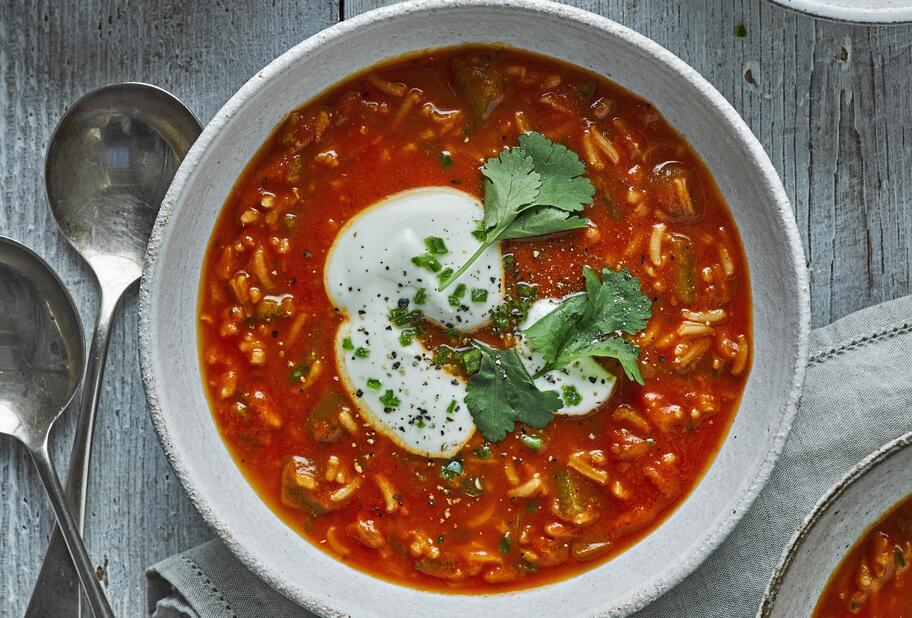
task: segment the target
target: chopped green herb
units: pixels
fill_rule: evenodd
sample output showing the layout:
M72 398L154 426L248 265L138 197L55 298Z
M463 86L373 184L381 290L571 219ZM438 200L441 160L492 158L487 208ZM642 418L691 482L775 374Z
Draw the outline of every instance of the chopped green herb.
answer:
M351 351L352 349L353 351L355 347L350 337L347 337L343 339L342 345L343 349Z
M583 401L575 386L566 384L561 387L562 395L562 399L566 407L570 407L578 405Z
M452 363L453 357L453 349L447 346L440 346L435 348L432 357L432 361L435 366L440 366Z
M738 23L734 28L734 35L739 38L743 38L747 37L748 32L746 26L742 23Z
M906 563L905 557L902 552L899 548L894 548L894 560L897 566L901 568L905 567Z
M442 238L434 236L429 236L424 239L425 246L427 247L429 253L433 255L443 255L448 253L448 249Z
M480 370L469 379L465 402L477 428L488 441L496 442L502 440L508 431L513 431L516 422L522 422L536 428L542 428L553 420L554 414L562 406L557 391L540 391L527 371L515 349L501 350L488 347L476 341L472 344L481 354Z
M472 302L479 303L483 303L487 301L489 293L486 289L474 288L471 293L471 298Z
M436 257L428 253L426 253L413 257L411 261L416 265L422 268L424 268L432 272L437 273L441 270L442 266Z
M442 281L439 290L443 290L467 270L484 251L500 239L534 237L588 225L588 220L570 214L591 203L596 189L584 174L585 166L576 153L536 132L522 134L518 146L504 149L498 156L487 160L481 171L484 178L484 221L485 239L476 252L455 272Z
M555 309L523 332L533 349L543 356L546 363L536 377L555 369L561 369L583 357L610 357L618 360L628 378L643 384L637 360L640 349L617 333L633 334L645 328L647 319L651 316L650 300L642 292L639 279L633 276L625 269L618 271L603 268L601 277L589 267L583 267L586 289L585 293L569 297Z
M517 297L521 300L534 300L537 296L537 287L538 286L520 282L516 284L515 289Z
M413 298L413 302L417 305L421 305L425 303L427 299L427 292L425 288L419 288L416 292Z
M389 317L393 324L400 327L409 326L415 326L421 323L423 319L423 313L419 310L414 310L410 311L406 309L396 307L390 310Z
M392 390L388 389L380 396L380 401L384 406L386 408L397 408L401 403L400 399L396 396Z
M490 457L490 449L487 447L481 447L483 448L474 449L473 453L474 452L479 458L486 459Z
M447 267L440 271L437 275L439 281L442 281L446 279L451 276L453 272L452 268ZM441 289L443 288L438 288Z
M296 366L291 373L290 378L292 381L296 381L307 376L310 371L310 367L305 364L301 364Z
M416 423L416 425L419 429L423 429L427 426L426 425L424 420L419 418Z
M454 289L452 294L448 296L448 301L451 306L455 307L459 307L462 303L462 298L464 297L466 290L466 286L460 282Z
M535 436L527 434L520 434L520 441L527 447L532 450L537 452L542 448L544 441L540 436Z
M506 532L499 542L499 550L501 554L506 554L510 551L511 547L511 542L510 533Z
M442 151L440 154L441 165L442 169L447 169L453 164L453 160L449 151Z
M369 357L370 353L369 349L364 347L357 347L354 351L354 356L358 358L365 358Z
M400 332L399 339L400 345L405 346L410 345L415 335L415 331L412 329L405 329Z
M450 403L447 408L447 414L452 414L456 409L458 404L456 400L455 399L450 401Z
M502 259L502 263L504 270L508 271L513 269L515 266L515 256L512 254L505 254Z
M440 477L445 480L452 480L454 479L463 473L463 464L458 460L451 460L442 466L441 465Z
M381 381L377 379L373 378L369 378L366 383L367 389L376 391L381 388Z
M468 348L463 350L459 350L455 352L455 359L457 364L466 375L473 375L478 372L481 366L482 354L478 349L472 348Z
M530 512L537 512L540 508L538 503L534 502L529 502L526 506L526 510Z
M501 334L510 330L527 319L529 310L537 297L537 287L522 283L518 283L514 288L512 294L505 303L501 304L492 311L492 322L496 333Z
M445 543L445 537L443 534L439 534L436 538L437 545L441 545Z

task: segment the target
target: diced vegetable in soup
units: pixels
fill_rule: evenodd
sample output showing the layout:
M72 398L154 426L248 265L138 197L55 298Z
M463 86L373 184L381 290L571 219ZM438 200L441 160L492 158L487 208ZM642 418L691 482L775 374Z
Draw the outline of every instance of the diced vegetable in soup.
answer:
M243 472L267 504L302 536L353 567L389 581L432 590L478 593L536 586L589 569L629 547L658 526L689 495L726 437L751 365L751 306L748 272L737 229L708 171L694 151L651 105L603 78L549 59L501 47L463 47L423 53L371 69L335 87L289 115L243 173L215 226L204 266L199 307L201 354L215 420Z
M848 553L832 575L815 608L814 618L909 618L912 614L912 575L909 571L912 564L912 497L907 497L870 528Z

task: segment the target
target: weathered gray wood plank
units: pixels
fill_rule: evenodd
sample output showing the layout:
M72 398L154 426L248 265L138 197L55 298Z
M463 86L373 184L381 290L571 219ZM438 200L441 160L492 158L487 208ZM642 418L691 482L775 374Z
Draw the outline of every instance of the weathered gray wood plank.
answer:
M48 138L66 105L88 90L107 83L128 80L148 81L171 91L189 105L204 123L257 70L290 46L339 20L335 0L280 1L265 6L253 0L193 3L177 1L138 3L127 1L9 2L0 0L0 233L25 242L49 260L73 291L87 328L94 320L94 291L88 274L55 229L45 206L42 173L44 153ZM163 456L146 413L137 360L135 299L131 296L114 331L101 400L87 522L87 542L91 556L107 568L111 601L117 616L145 615L143 568L161 558L208 538L210 533L184 495ZM0 452L0 616L20 616L24 612L54 520L25 450L3 439ZM73 431L73 416L61 423L55 439L56 460L64 467Z
M760 139L782 177L793 204L812 272L813 323L819 326L859 308L908 293L912 239L912 79L912 27L870 28L828 23L783 11L761 0L577 0L573 3L616 20L653 38L697 68L737 108ZM93 86L128 79L149 81L175 92L205 121L248 77L283 50L340 18L335 0L281 1L262 6L252 0L198 3L165 2L136 4L128 0L24 3L0 0L0 232L26 242L51 261L74 292L87 324L93 319L94 295L87 274L51 224L44 205L41 170L46 142L65 105ZM89 551L107 566L114 606L119 615L134 616L143 614L142 570L153 561L208 537L208 532L191 507L163 458L145 412L135 352L136 308L132 299L115 331L104 385L88 523ZM24 450L2 440L0 454L0 615L22 615L50 530L49 510ZM342 11L347 18L385 3L380 0L344 0ZM72 419L61 425L56 444L59 462L72 434ZM745 23L749 36L739 39L732 34L737 23Z

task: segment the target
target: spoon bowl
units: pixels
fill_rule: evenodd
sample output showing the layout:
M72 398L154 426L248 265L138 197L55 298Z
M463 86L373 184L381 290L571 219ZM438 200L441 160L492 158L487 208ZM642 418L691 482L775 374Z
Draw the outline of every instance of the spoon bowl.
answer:
M200 131L199 122L187 108L165 90L147 84L123 83L105 86L82 97L64 115L51 138L46 156L45 169L48 202L55 219L65 237L93 268L97 275L116 276L121 285L129 285L140 277L146 245L162 200L181 161Z
M71 513L67 507L63 490L48 454L49 436L54 423L73 400L82 376L84 356L83 332L77 309L62 282L41 258L19 243L0 237L0 432L17 438L28 448L47 491L78 574L96 618L113 615L101 589Z
M42 259L25 247L8 239L0 238L0 433L14 436L31 448L39 446L47 431L74 397L81 378L84 361L83 332L75 305L61 282Z

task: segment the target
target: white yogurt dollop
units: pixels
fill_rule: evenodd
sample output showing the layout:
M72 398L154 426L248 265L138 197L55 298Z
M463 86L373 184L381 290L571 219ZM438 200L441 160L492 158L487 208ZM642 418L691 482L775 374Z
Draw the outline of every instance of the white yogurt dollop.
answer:
M431 352L414 340L404 346L400 340L401 330L390 323L390 310L397 307L421 311L427 319L468 333L488 323L491 310L504 301L502 254L496 244L485 251L460 278L443 292L437 292L438 275L414 263L413 258L426 254L425 239L432 236L443 238L448 253L435 256L443 268L458 269L481 245L472 233L484 207L471 195L446 187L430 187L397 193L358 214L339 233L326 259L325 287L333 303L348 316L336 333L336 359L340 376L356 402L365 421L407 451L429 457L442 458L455 456L476 430L465 404L466 382L433 365ZM566 406L558 414L578 415L587 413L611 398L617 379L591 358L582 360L560 371L552 371L535 380L541 390L555 390L566 399L569 392L578 395L579 402ZM533 304L523 329L556 308L561 299L543 299ZM519 335L516 347L531 375L544 364ZM465 289L456 307L449 297L461 286ZM474 290L485 290L487 297L476 302L471 298ZM427 298L420 306L413 301L421 289Z
M336 338L337 365L363 416L371 425L406 450L430 457L448 457L456 454L476 429L463 401L466 383L432 364L432 354L416 341L404 346L400 342L401 330L390 325L389 312L403 299L409 300L408 310L420 309L429 320L467 332L485 325L492 308L504 301L501 256L498 246L492 246L447 290L437 293L438 275L411 262L413 258L426 253L425 238L435 236L444 239L448 253L436 256L443 268L458 269L477 249L480 243L471 233L483 213L481 204L471 195L441 186L406 191L389 197L359 214L341 230L327 258L324 283L333 303L345 311L349 319L339 328ZM466 286L459 307L452 307L448 298L460 283ZM472 302L471 292L478 289L488 292L484 302ZM380 399L389 391L399 401L398 406L385 405ZM413 300L419 289L425 290L426 302L417 306ZM377 391L368 388L368 380L381 382ZM358 347L368 351L366 356L355 354ZM350 339L353 349L345 349L344 340Z

